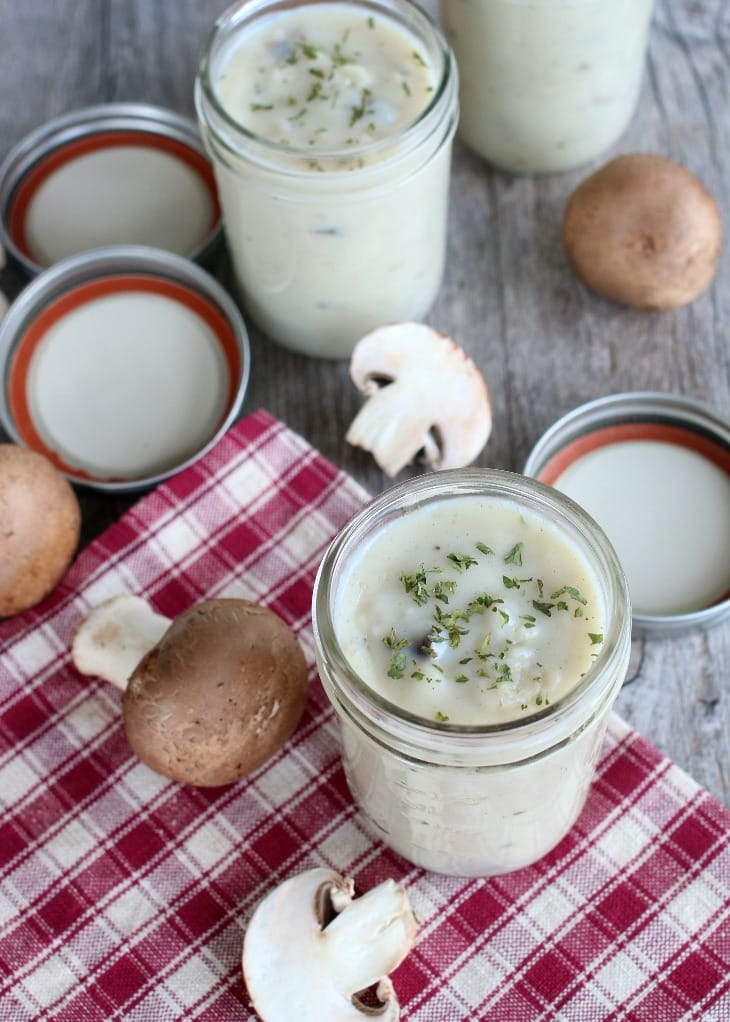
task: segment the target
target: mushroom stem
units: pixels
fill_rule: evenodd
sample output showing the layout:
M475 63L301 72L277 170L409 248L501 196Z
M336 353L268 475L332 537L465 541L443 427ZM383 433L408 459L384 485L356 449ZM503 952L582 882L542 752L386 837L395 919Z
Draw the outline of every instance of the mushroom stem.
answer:
M121 595L110 599L95 607L80 624L73 641L72 654L75 665L80 672L87 675L96 675L124 690L132 673L141 660L160 640L171 624L171 619L157 613L140 597L129 595Z

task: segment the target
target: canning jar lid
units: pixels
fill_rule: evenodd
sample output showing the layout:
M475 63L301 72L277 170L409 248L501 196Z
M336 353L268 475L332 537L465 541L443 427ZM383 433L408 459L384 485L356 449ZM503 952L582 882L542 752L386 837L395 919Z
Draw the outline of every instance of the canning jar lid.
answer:
M670 393L633 392L607 396L582 405L557 421L534 446L523 472L568 494L598 521L613 543L627 575L632 600L634 633L673 634L710 626L730 617L730 422L706 404Z
M0 421L12 439L43 454L73 482L106 491L124 492L150 487L196 460L220 438L241 409L249 377L250 357L247 330L233 299L206 271L189 260L158 249L140 246L107 246L66 258L38 275L19 295L0 324Z
M92 106L67 113L40 126L18 142L0 165L0 237L7 250L31 277L65 257L96 247L117 244L137 244L160 248L195 260L204 257L221 236L221 217L213 171L194 121L169 110L146 104L116 103Z

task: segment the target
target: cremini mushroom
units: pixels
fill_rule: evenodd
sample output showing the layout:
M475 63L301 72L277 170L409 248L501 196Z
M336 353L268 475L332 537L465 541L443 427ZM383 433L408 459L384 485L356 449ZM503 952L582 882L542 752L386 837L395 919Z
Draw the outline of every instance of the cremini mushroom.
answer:
M377 1018L384 1022L395 1022L399 1016L399 1004L389 974L402 962L415 942L417 926L405 888L389 878L359 898L354 898L354 882L327 868L313 868L283 882L259 903L246 930L242 958L243 976L255 1009L264 1022L361 1022L366 1018ZM376 985L377 1005L370 1005L360 996Z
M70 484L46 457L35 451L10 443L2 443L0 447L0 617L7 617L36 605L54 589L69 567L79 543L81 516L78 500Z
M306 660L294 633L273 611L242 599L211 599L195 605L172 621L154 612L142 598L124 595L113 598L93 609L78 628L72 646L73 661L79 672L99 676L123 689L122 705L126 734L133 751L150 767L169 778L200 787L228 785L254 770L271 757L292 734L303 712L308 689Z
M345 435L348 443L370 451L378 464L389 477L394 476L417 457L435 469L463 467L475 459L487 442L492 422L490 399L484 378L474 362L449 338L429 326L418 323L400 323L379 328L362 338L355 346L350 363L350 377L367 399Z
M571 195L564 211L562 230L564 248L570 264L583 283L596 293L640 310L668 310L691 302L710 285L717 267L723 232L718 206L707 188L685 167L659 154L635 153L616 157L584 180Z

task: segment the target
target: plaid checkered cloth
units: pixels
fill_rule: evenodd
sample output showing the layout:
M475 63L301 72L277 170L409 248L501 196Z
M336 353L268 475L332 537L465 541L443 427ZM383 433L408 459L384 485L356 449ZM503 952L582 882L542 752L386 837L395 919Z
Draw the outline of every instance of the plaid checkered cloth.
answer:
M3 1022L202 1019L217 1022L255 1018L239 970L243 932L253 907L278 881L306 868L322 864L353 876L361 893L389 875L405 882L421 926L417 944L393 976L405 1020L424 1022L481 1019L499 1022L730 1019L730 814L628 726L613 717L588 805L570 835L538 865L500 878L462 880L413 868L368 833L345 787L333 712L312 669L311 697L298 731L276 757L250 777L228 788L198 790L161 778L135 759L124 738L118 690L77 673L69 660L69 641L88 608L120 592L141 594L170 617L207 596L239 596L267 604L295 629L312 664L309 599L317 566L330 539L368 495L273 417L261 411L239 423L206 457L147 496L80 555L58 590L38 608L0 625L0 1018Z

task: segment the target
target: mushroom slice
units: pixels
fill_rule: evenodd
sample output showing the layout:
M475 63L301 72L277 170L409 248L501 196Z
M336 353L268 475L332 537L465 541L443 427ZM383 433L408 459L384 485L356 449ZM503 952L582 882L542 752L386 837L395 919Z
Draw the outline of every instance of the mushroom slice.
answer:
M375 1017L384 1022L397 1022L400 1007L388 974L402 962L415 942L417 926L405 888L388 879L359 898L354 898L354 882L327 868L312 868L282 883L259 903L248 926L244 941L242 960L244 978L255 1009L265 1022L362 1022L364 1017ZM379 1005L368 1006L357 996L375 985Z
M98 675L123 689L122 705L126 735L133 752L152 769L175 780L203 787L227 785L252 772L274 755L293 732L302 715L308 692L307 662L294 633L273 611L243 599L212 599L197 604L172 620L156 613L139 597L121 596L95 607L81 624L72 645L73 664L83 673Z
M418 455L434 469L464 467L476 458L489 438L492 422L490 399L484 378L474 362L449 338L429 326L418 323L401 323L379 328L362 338L355 347L350 362L350 374L354 383L367 399L346 433L346 441L372 453L376 461L388 476L394 476Z

